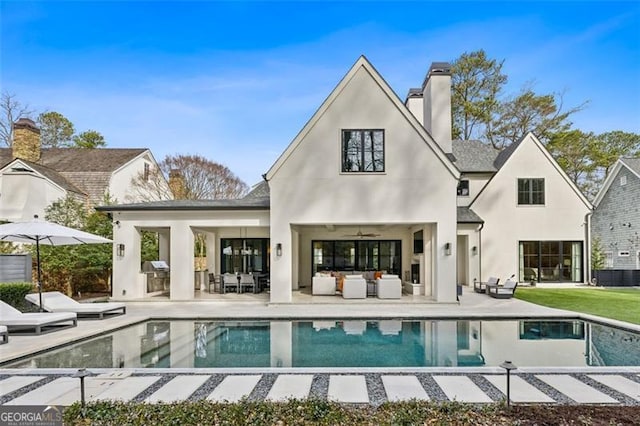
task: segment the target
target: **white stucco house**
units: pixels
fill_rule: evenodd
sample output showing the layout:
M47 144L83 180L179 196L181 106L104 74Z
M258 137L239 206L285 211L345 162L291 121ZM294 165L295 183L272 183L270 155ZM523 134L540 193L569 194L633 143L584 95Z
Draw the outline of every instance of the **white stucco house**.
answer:
M362 271L379 270L401 277L405 294L419 294L438 302L455 302L457 284L470 285L474 279L485 281L489 275L505 279L515 274L519 281L584 283L588 277L588 219L592 207L532 133L500 153L477 141L456 141L451 139L451 75L449 63L433 63L420 89L411 89L404 103L365 57L360 57L250 193L243 200L167 201L99 207L114 216L114 246L122 248L118 256L114 247L113 298L126 300L148 297L140 264L140 231L153 230L160 234L160 255L171 267L170 299L187 300L195 298L193 248L195 233L206 234L208 271L217 274L228 272L270 273L270 302L289 304L295 291L309 288L318 271Z
M104 204L105 195L118 202L129 200L152 200L157 198L161 191L147 191L143 188L133 188L131 184L132 179L139 175L148 175L158 166L150 150L145 148L102 148L96 149L74 148L42 148L40 142L40 131L32 120L22 117L14 125L14 138L12 148L0 148L0 220L13 222L33 219L34 215L44 218L46 208L55 201L71 196L86 203L90 206ZM155 182L166 187L165 193L170 193L168 182Z

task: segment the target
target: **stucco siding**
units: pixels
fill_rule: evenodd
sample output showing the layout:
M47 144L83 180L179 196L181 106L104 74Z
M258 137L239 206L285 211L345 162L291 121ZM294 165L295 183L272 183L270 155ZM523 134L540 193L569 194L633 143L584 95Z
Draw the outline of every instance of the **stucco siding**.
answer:
M498 276L503 280L518 272L518 241L583 241L583 251L586 251L586 234L585 221L589 208L564 177L562 173L545 154L542 148L529 134L498 172L472 205L473 210L486 222L481 235L482 242L481 265L482 281L491 276ZM517 196L517 182L519 178L545 178L545 205L518 205ZM583 252L583 268L586 254ZM585 270L585 279L588 274Z
M270 180L272 241L283 243L283 256L272 263L272 282L290 281L293 262L302 255L301 262L308 262L304 254L292 249L293 241L292 225L325 224L363 224L436 223L435 242L439 246L449 242L455 246L455 223L456 211L455 198L457 179L389 97L365 67L360 67L297 145ZM342 129L384 129L385 171L380 173L341 173L341 133ZM436 272L438 286L442 285L442 297L455 300L455 256L438 255ZM283 301L290 301L290 288L279 291L272 283L272 300L280 295Z

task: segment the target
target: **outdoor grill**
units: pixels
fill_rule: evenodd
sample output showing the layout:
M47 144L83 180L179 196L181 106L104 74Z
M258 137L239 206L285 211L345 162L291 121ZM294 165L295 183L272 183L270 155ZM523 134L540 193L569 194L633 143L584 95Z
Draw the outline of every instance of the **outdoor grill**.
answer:
M154 261L145 261L142 265L142 272L146 274L146 293L168 292L170 283L170 269L168 264L165 261L158 260Z

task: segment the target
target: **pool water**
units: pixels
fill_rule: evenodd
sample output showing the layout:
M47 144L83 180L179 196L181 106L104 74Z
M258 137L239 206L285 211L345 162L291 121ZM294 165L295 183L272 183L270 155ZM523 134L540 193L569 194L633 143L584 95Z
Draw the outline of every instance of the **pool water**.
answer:
M508 359L518 366L582 367L587 366L640 366L640 334L588 322L558 319L554 320L499 320L491 321L469 320L388 320L244 321L171 320L142 323L2 366L8 368L211 368L278 367L461 367L496 366Z

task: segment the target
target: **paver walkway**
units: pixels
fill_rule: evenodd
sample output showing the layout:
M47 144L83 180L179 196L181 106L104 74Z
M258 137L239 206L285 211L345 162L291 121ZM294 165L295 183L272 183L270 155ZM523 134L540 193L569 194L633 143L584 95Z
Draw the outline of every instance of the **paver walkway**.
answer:
M103 374L85 379L85 393L88 400L119 400L139 402L165 402L185 400L237 401L243 398L256 401L265 400L285 400L289 398L322 398L340 402L378 405L384 402L418 399L440 402L453 400L472 403L488 403L505 400L506 378L503 374L463 373L450 374L442 373L358 373L341 374L325 373L275 374L271 373L257 374L166 374L149 372L128 374ZM511 400L516 403L535 403L640 405L640 375L633 373L601 373L593 375L579 373L555 374L524 373L511 375ZM0 404L17 405L68 405L80 399L80 379L67 376L41 374L35 377L18 373L0 376Z

